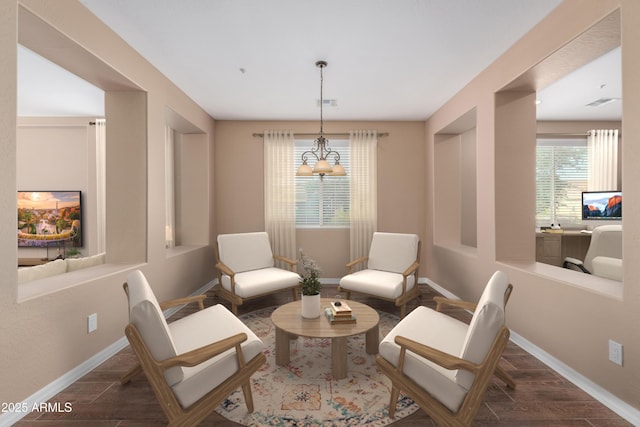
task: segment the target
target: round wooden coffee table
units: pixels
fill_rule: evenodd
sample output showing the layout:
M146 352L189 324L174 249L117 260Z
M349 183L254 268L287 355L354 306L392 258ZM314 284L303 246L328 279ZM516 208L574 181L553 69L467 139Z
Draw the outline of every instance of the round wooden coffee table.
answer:
M356 318L356 322L349 324L330 324L324 313L324 309L330 306L330 302L336 300L329 298L321 298L322 313L318 318L312 319L303 318L301 314L301 301L297 300L280 307L273 312L271 318L276 328L276 365L285 366L290 362L290 340L300 336L315 338L324 338L331 339L332 363L332 376L336 379L345 378L347 373L347 337L359 334L365 333L366 347L367 354L377 354L379 342L379 315L375 310L364 304L349 300L341 300L349 305Z

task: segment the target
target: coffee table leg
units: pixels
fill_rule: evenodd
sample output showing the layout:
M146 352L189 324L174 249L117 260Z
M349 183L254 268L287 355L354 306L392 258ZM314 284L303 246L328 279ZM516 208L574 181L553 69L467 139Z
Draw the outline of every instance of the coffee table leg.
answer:
M347 375L347 337L340 337L338 338L333 338L331 343L332 349L332 375L334 379L344 379Z
M276 328L275 338L276 342L275 348L276 364L279 366L287 366L290 361L290 347L289 334L279 328Z
M367 331L365 336L366 344L366 352L369 354L377 354L379 346L379 325L376 326Z

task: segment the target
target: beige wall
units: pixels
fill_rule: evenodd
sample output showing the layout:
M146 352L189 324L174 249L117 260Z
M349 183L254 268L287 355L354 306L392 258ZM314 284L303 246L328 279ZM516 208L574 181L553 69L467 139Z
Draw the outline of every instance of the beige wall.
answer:
M640 3L632 0L582 1L568 0L426 121L427 165L427 268L429 278L460 297L472 299L477 298L491 273L497 269L506 270L515 288L507 310L507 323L515 332L636 408L640 408L640 341L637 334L640 321L640 287L637 280L637 267L640 262L640 223L634 220L640 204L640 190L628 184L640 181L640 170L634 166L640 159L640 122L636 119L640 113L640 19ZM597 280L564 270L535 263L534 239L535 161L535 89L559 77L552 68L545 68L545 59L618 8L621 10L623 79L622 172L625 195L624 250L624 280L623 284ZM477 252L471 253L445 241L436 240L440 226L438 216L429 215L439 205L438 191L428 184L438 178L439 165L437 132L474 107L477 111L477 151L478 233ZM624 367L608 362L608 339L624 344ZM583 55L589 49L567 49ZM565 64L578 63L567 56ZM542 131L555 128L543 124ZM609 37L601 33L598 38ZM527 73L535 68L537 73Z
M215 194L217 206L216 225L220 233L242 232L264 230L263 159L263 143L261 138L251 136L266 130L282 129L302 133L318 131L319 122L291 121L265 122L251 121L216 121L215 146L216 161L215 168ZM325 133L340 133L358 129L375 129L381 132L389 132L387 136L378 139L378 231L417 233L423 239L425 185L424 152L424 124L420 122L325 122ZM346 273L345 265L349 260L349 229L335 229L321 230L299 229L297 233L298 247L302 247L310 258L314 258L321 267L325 278L340 278ZM427 275L427 270L421 269L421 276Z
M390 132L379 146L379 229L419 233L424 244L421 273L463 298L476 299L491 273L499 268L507 271L515 287L508 309L508 324L513 330L633 406L640 409L640 340L636 337L640 320L640 288L635 278L640 259L640 223L626 220L624 236L625 280L617 297L586 289L582 285L601 285L586 278L582 284L554 268L534 264L533 218L510 218L499 215L509 202L522 203L532 217L533 184L517 175L519 169L526 175L533 160L529 145L523 153L508 149L507 140L515 135L530 140L535 139L535 119L526 103L535 87L517 87L521 95L506 94L496 97L496 93L619 6L622 11L624 114L623 179L626 184L640 181L640 144L632 143L640 139L640 56L640 3L634 0L567 1L435 114L425 123L327 123L327 131L341 132L358 127ZM143 191L147 200L134 213L142 219L141 230L132 230L136 239L143 241L142 252L136 244L130 256L141 264L161 299L189 293L213 277L211 244L167 258L164 244L163 193L163 137L166 105L207 134L206 164L200 178L215 185L198 187L206 194L203 231L211 243L218 232L262 230L262 141L251 134L268 129L291 129L303 133L317 130L316 122L216 122L216 148L211 150L215 123L198 107L74 0L25 0L21 3L65 35L81 44L67 52L68 64L101 64L91 80L108 91L145 91L147 109L134 111L134 117L144 120L143 128L135 128L136 159L143 161L123 168L121 163L112 168L136 181L132 193ZM126 320L125 299L120 286L132 264L126 262L112 273L43 297L17 303L15 228L3 225L0 229L0 355L0 379L13 387L0 387L0 402L17 402L34 393L121 337ZM434 218L434 134L472 109L477 108L477 248L471 253L432 239L438 225ZM0 3L0 91L3 95L0 109L0 224L16 223L15 193L16 185L16 45L18 1L4 1ZM342 232L301 231L301 245L306 245L331 278L342 276L346 253L331 250L332 244L344 248L348 240ZM625 365L621 368L607 361L607 340L611 338L624 344ZM625 219L640 211L640 191L628 185L625 189ZM130 242L111 227L110 253L116 254ZM510 124L508 112L495 109L509 101L526 116ZM20 35L34 44L46 45L50 39L37 30ZM86 334L86 315L99 313L99 331ZM129 136L122 121L113 134ZM507 168L515 158L526 168ZM510 185L519 187L521 194L510 201L513 190ZM513 183L496 181L501 176L517 178ZM112 154L117 157L130 154L122 147ZM126 97L112 94L107 103ZM107 74L119 69L120 77Z
M0 272L0 379L0 402L20 402L121 338L128 318L122 284L131 268L142 268L160 299L187 295L213 280L213 247L210 243L214 237L212 179L214 122L207 114L75 0L0 1L0 91L3 95L0 105ZM69 273L54 281L62 288L43 296L25 299L18 292L16 267L17 253L15 227L17 214L16 195L18 168L16 163L17 145L16 93L17 41L105 90L105 107L107 123L107 264L93 272ZM186 182L198 180L198 202L201 236L198 245L167 253L164 242L164 127L167 106L206 135L198 151L198 176L185 176ZM87 315L98 313L98 331L87 334Z

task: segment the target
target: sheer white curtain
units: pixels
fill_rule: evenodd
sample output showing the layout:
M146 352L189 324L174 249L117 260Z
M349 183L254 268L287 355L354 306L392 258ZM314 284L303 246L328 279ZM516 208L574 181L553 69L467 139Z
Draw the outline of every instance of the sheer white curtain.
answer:
M373 232L377 230L377 131L367 130L358 130L350 132L350 225L350 259L355 259L368 254Z
M274 254L282 255L293 259L297 259L296 238L295 207L295 175L296 171L294 165L294 135L292 131L264 131L264 180L265 230L269 236Z
M614 190L618 189L618 129L611 130L593 130L589 131L587 141L589 157L589 173L588 190L592 191L607 190Z
M95 121L96 141L96 204L97 210L96 214L97 224L97 253L102 253L106 252L106 119L98 119Z
M175 151L175 143L174 129L165 124L165 248L171 248L175 246Z

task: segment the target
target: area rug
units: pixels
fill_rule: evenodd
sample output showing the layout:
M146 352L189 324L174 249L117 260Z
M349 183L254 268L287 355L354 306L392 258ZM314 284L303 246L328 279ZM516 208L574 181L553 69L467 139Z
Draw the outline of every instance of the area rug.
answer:
M268 361L252 377L254 412L249 414L240 388L232 394L215 410L227 419L249 426L383 426L413 413L418 409L418 405L401 393L394 420L390 419L387 412L390 396L390 380L375 366L375 355L366 354L364 334L348 338L348 369L346 379L334 380L331 375L331 340L299 337L291 342L291 358L288 367L277 366L275 362L275 328L270 318L271 314L277 307L269 307L240 317L254 333L263 340L265 346L264 353ZM399 320L396 316L380 312L380 337L385 336Z

